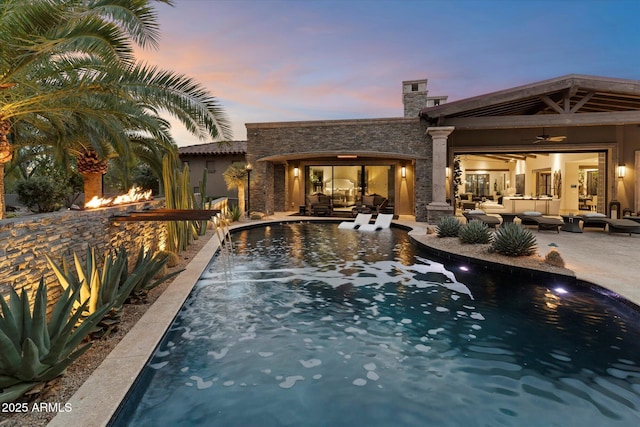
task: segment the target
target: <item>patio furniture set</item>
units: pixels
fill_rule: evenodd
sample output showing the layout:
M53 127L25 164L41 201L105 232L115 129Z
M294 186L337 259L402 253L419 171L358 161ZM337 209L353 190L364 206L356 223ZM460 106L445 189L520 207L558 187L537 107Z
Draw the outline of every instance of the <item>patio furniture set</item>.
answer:
M560 230L568 232L582 233L584 228L598 228L603 230L607 230L609 234L615 233L636 234L640 234L640 216L633 216L629 215L625 216L621 219L612 219L601 213L588 213L581 215L561 215L562 219L542 215L542 213L534 211L528 211L516 214L512 213L504 213L500 214L502 221L495 216L488 215L481 210L470 210L463 212L463 216L469 221L474 220L480 221L486 224L489 228L494 228L502 223L514 222L514 218L519 218L522 225L536 225L539 231L555 231L559 234ZM579 225L582 221L582 227Z

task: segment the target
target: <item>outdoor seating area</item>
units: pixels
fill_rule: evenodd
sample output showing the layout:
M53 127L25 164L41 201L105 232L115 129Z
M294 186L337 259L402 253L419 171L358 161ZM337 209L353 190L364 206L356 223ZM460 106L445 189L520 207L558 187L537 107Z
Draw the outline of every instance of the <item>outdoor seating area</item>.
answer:
M320 193L307 196L307 210L310 215L319 216L331 216L333 212L333 207L330 196Z
M549 216L537 211L527 211L519 213L500 213L499 217L494 214L488 214L480 209L471 209L460 212L467 222L474 220L482 222L490 228L495 228L505 223L512 223L516 219L524 226L532 226L537 227L537 231L547 231L581 233L588 229L597 229L605 231L609 234L619 233L624 234L640 234L640 216L627 215L621 219L610 218L601 213L591 212L580 215L573 214L556 216Z
M629 216L622 219L613 219L606 217L606 215L597 213L583 214L580 217L583 222L582 228L598 228L603 230L607 230L609 234L613 233L636 234L640 234L640 217L635 217L635 219L629 219L634 217Z

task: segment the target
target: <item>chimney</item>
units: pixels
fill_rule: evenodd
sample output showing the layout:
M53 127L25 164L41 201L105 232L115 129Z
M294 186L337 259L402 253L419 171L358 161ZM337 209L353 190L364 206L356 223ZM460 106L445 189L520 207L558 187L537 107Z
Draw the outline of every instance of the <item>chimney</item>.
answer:
M406 118L417 117L420 111L424 108L436 106L445 103L448 97L446 96L441 96L429 97L427 87L428 79L421 79L419 80L415 80L403 81L403 94L404 116Z

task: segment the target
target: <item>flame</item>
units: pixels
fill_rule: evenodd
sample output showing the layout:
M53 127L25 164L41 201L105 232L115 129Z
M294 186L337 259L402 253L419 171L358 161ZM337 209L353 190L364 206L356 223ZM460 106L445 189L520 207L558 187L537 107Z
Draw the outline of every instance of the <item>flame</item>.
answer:
M140 187L134 186L126 194L120 195L110 198L102 198L94 196L89 202L85 203L85 208L92 209L102 207L136 202L150 200L153 190L143 191Z

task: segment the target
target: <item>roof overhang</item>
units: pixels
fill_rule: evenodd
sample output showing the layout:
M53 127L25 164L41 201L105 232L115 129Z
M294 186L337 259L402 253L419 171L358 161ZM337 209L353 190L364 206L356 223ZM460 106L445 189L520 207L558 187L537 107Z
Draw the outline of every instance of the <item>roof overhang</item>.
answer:
M431 124L439 126L454 126L458 129L498 129L535 127L588 126L630 124L640 123L640 81L576 75L570 75L443 104L421 110L420 116Z
M339 151L325 152L327 151L316 151L312 152L281 153L276 155L268 156L257 159L257 161L266 161L276 163L284 163L292 161L310 160L310 159L327 161L325 160L341 161L345 162L350 161L356 161L366 159L377 159L381 158L385 159L404 160L414 160L423 158L423 157L391 152L356 151L343 152Z

